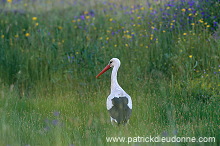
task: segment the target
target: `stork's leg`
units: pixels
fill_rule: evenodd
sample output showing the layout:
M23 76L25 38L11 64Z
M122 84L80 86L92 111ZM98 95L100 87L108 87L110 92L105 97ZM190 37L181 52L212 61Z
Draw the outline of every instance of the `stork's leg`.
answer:
M113 124L117 123L116 119L114 119L111 117L110 117L112 125L115 125Z

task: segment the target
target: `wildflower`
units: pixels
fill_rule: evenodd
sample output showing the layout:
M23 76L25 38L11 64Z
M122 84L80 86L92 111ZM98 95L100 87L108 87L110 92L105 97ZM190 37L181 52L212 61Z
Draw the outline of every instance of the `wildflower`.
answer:
M35 26L38 26L39 24L40 23L35 23Z
M61 30L64 28L62 26L58 26L58 29Z
M117 47L116 43L114 46L115 47Z
M194 56L190 55L189 54L189 58L192 58Z
M188 16L192 16L192 13L191 13L189 14L188 15Z
M201 19L198 21L201 23L205 22Z
M8 3L12 3L12 0L7 0Z
M165 33L167 31L164 30L161 32Z
M183 8L183 9L180 10L183 12L185 12L187 10Z
M128 44L125 44L126 47L128 47Z
M205 26L209 28L211 26L209 25Z
M166 9L168 9L166 10L170 9L169 5Z
M17 38L20 36L16 35L13 37Z
M153 10L153 8L151 7L148 9Z
M73 23L77 22L75 21L77 20L72 20Z
M25 36L28 37L30 36L30 33L26 33Z
M37 17L32 17L32 20L35 21L37 20Z
M108 20L111 22L114 20L111 18Z
M4 38L6 36L2 35L1 34L1 38Z
M55 111L53 114L55 115L53 116L59 116L60 114L60 112L59 111Z
M183 33L183 35L187 35L187 33Z
M89 19L90 17L91 16L86 16L86 19Z
M194 24L196 23L191 23L192 26L196 25Z
M79 54L79 52L76 52L76 54Z

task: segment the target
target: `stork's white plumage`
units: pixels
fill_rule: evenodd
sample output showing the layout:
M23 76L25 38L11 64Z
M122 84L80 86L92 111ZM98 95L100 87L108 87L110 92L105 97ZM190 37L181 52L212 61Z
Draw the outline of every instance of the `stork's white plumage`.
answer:
M126 124L128 121L131 115L132 107L132 101L130 96L122 89L118 83L117 78L117 73L120 66L120 60L117 58L112 58L109 63L96 77L97 78L109 69L112 68L113 68L111 76L111 92L107 99L106 105L108 110L110 114L111 122L115 122L119 124Z

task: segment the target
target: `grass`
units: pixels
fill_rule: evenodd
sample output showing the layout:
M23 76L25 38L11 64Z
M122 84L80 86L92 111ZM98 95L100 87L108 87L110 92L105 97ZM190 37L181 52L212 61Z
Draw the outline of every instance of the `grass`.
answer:
M211 145L216 146L220 144L220 129L219 124L220 114L220 86L219 82L220 72L220 47L218 22L218 13L219 1L212 1L208 7L204 1L190 5L193 1L186 2L168 1L162 1L146 3L142 1L129 2L125 4L120 1L87 1L83 2L57 1L24 1L1 2L0 39L0 87L0 145L82 145L128 145L124 142L110 143L106 141L106 136L121 137L131 137L166 136L171 137L175 136L182 137L215 137L215 142L177 143L159 143L162 145ZM121 61L118 80L123 89L132 97L133 103L132 116L128 125L124 127L115 127L111 125L108 113L105 106L106 99L109 93L110 83L110 71L97 80L95 77L112 57L118 57ZM157 145L158 143L146 143L133 141L130 145Z

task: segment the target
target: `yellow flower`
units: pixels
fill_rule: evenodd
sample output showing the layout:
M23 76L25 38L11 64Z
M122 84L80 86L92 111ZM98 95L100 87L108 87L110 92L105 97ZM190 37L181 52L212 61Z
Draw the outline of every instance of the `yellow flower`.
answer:
M201 19L198 21L201 23L205 22Z
M7 0L8 3L12 3L12 0Z
M20 36L16 35L13 37L17 38Z
M32 17L32 20L35 21L37 20L37 17Z
M62 26L58 26L58 29L61 30L64 28Z
M183 9L180 10L183 12L185 12L187 10L183 8Z
M128 44L125 44L126 47L128 47Z
M114 46L115 47L117 47L116 43Z
M39 24L40 23L35 23L35 26L38 26Z
M191 23L192 26L196 25L194 24L196 23Z
M168 9L166 10L170 9L169 5L166 9Z
M148 9L153 10L153 8L151 7Z
M165 30L161 31L165 33L166 31Z
M211 26L209 25L205 26L209 28Z
M25 36L28 37L30 36L30 33L26 33Z
M113 21L112 17L111 19L110 17L109 21Z
M77 22L75 21L77 20L72 20L73 23Z
M187 33L183 33L183 35L187 35Z
M194 56L190 55L189 54L189 58L192 58Z
M4 38L6 36L2 35L1 34L1 38Z

